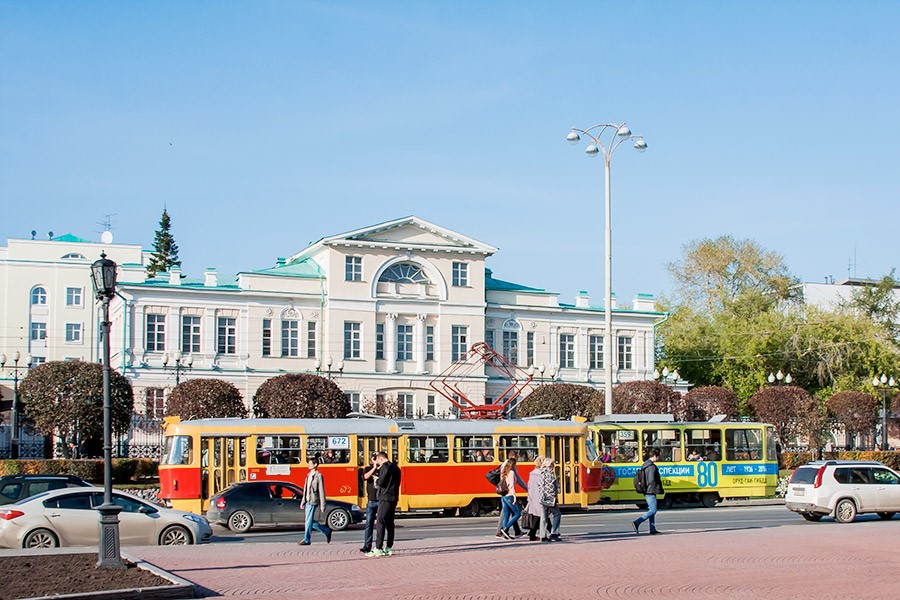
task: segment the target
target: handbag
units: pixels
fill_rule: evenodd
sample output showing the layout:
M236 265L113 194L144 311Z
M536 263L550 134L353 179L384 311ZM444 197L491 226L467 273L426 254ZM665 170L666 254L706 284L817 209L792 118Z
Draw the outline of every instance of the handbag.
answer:
M499 485L501 478L501 470L499 467L486 472L486 479L493 485Z
M509 492L509 488L505 480L501 480L496 486L496 493L501 496L506 496Z

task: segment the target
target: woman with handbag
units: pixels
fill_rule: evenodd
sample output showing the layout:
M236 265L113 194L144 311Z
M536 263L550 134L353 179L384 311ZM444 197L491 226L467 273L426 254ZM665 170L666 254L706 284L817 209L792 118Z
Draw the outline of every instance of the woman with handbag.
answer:
M509 539L513 539L509 532L509 528L517 524L521 511L516 502L515 488L518 477L516 470L516 457L511 455L504 464L501 473L501 485L505 484L507 489L506 494L501 497L503 509L500 515L506 515L501 524L501 533L504 538Z
M551 458L545 458L543 463L540 492L540 503L543 509L540 524L542 541L560 541L560 528L561 514L558 503L559 484L554 472L555 461Z
M540 487L544 473L543 467L544 457L537 457L534 462L535 467L529 475L528 482L528 491L527 502L525 510L527 520L523 521L523 526L528 526L529 541L537 541L537 531L541 523L544 511L541 501Z

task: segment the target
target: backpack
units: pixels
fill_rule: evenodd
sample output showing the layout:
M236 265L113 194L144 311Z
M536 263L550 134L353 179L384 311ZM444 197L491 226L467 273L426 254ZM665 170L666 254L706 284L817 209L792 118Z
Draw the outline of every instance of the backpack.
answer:
M486 479L493 485L496 486L500 483L501 479L501 470L499 467L489 471L486 475Z
M636 472L634 476L633 483L635 491L640 494L646 494L647 487L646 483L645 474L645 469L641 466Z

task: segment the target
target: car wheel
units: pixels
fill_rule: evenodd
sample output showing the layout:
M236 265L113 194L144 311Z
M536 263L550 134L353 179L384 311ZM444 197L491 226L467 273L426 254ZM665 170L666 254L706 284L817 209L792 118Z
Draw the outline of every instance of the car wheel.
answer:
M708 492L701 494L700 500L702 505L707 508L714 508L719 501L719 497L717 493Z
M190 533L186 528L176 525L172 525L163 530L159 537L159 545L188 545L192 543L192 537Z
M335 531L343 531L349 526L351 519L349 512L345 509L341 508L337 508L328 513L327 520L328 527Z
M30 532L24 538L22 548L54 548L59 546L59 541L55 534L49 530L45 529L37 529Z
M806 521L816 522L820 521L823 517L823 515L816 513L806 512L801 514Z
M465 506L459 508L459 515L462 517L477 517L481 511L481 507L479 502L477 499L473 499L470 503Z
M837 522L842 523L849 523L853 521L857 513L857 509L853 499L846 498L839 501L836 506L834 512L834 517Z
M247 511L240 510L233 513L229 518L227 524L229 530L238 533L247 533L253 525L253 521L252 517Z
M894 512L878 512L877 514L881 519L888 520L892 519L893 517L896 513Z

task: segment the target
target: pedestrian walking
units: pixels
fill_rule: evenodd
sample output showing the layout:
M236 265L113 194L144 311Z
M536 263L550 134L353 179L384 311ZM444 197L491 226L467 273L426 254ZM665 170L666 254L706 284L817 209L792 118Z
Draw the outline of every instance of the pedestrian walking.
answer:
M311 533L314 528L325 535L327 543L331 542L333 532L327 525L321 524L317 521L317 512L321 515L324 509L326 501L323 476L318 470L319 460L315 457L308 459L308 472L304 486L303 498L301 502L301 509L305 509L305 525L304 536L299 545L311 545Z
M500 467L501 475L509 460L513 460L513 471L516 475L516 482L524 491L528 491L526 484L519 475L515 467L515 462L517 461L518 453L516 450L510 450L507 456L507 460L502 463ZM504 521L508 518L507 506L503 503L501 497L501 507L500 516L496 533L496 537L501 538L508 537L502 533ZM513 524L514 533L516 537L523 535L517 520Z
M540 524L540 531L541 541L561 542L560 530L561 512L558 505L559 484L554 472L555 462L552 458L545 458L542 465L542 475L540 481L540 502L543 509Z
M375 547L365 555L370 557L387 556L392 555L395 532L394 520L396 508L399 498L401 479L401 470L396 464L388 460L386 452L379 452L376 456L376 463L378 470L376 486L377 490L376 539Z
M657 494L663 494L663 488L658 468L656 464L660 456L660 451L656 448L651 448L645 455L645 461L640 468L643 472L645 485L644 495L648 508L647 512L633 522L633 527L636 534L638 535L640 524L649 519L649 527L651 536L659 533L656 527L655 520L655 516L657 512Z
M373 535L377 514L378 504L376 483L378 471L378 467L376 463L377 458L377 454L373 453L371 457L371 464L363 473L365 484L367 500L366 509L366 517L363 546L360 548L360 552L367 553L372 550L373 539Z
M511 456L505 463L501 473L501 481L505 482L508 489L506 494L501 499L506 516L501 526L501 533L504 538L511 540L513 536L509 534L509 529L516 524L520 516L521 511L517 503L515 488L516 484L521 480L516 471L516 458ZM516 532L517 536L522 534Z
M525 508L525 512L528 517L528 537L530 541L537 541L537 531L541 524L541 519L543 515L543 507L541 504L541 495L540 490L544 473L542 469L543 467L544 458L539 456L534 460L534 468L530 473L528 479L528 486L527 503Z

